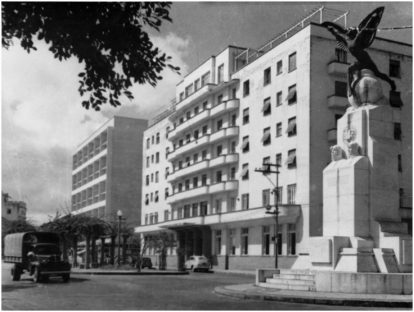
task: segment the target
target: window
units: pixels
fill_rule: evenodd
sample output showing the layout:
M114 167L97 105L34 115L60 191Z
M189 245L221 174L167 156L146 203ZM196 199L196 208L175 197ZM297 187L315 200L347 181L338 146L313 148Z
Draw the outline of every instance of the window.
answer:
M230 173L230 178L231 180L235 180L235 178L236 168L234 167L232 167Z
M281 166L282 164L282 155L283 154L279 153L277 154L276 155L276 164Z
M186 120L192 119L191 118L191 113L192 112L188 111L186 113Z
M297 96L296 85L293 85L288 88L288 93L287 100L289 105L297 102Z
M283 66L282 60L281 60L279 61L278 61L276 66L277 70L277 75L278 75L282 74L283 70L282 66Z
M230 211L235 211L236 207L236 198L234 197L230 197L229 211L232 212Z
M282 105L282 91L281 91L277 93L276 96L276 106L278 106Z
M203 136L207 134L208 126L206 125L202 127L202 132Z
M159 173L160 172L156 171L155 176L155 182L158 183L159 181Z
M288 224L288 254L291 255L295 255L296 253L296 225L294 224Z
M169 147L166 147L166 152L165 153L167 159L169 152Z
M249 151L249 136L245 136L244 138L243 136L242 148L242 152L244 153Z
M197 188L198 186L198 177L194 177L193 180L193 188Z
M296 202L296 184L291 184L287 186L287 196L288 196L287 200L288 204L295 204Z
M277 251L278 255L282 255L283 248L282 243L283 245L283 236L281 230L282 230L281 227L279 227L277 235Z
M194 83L195 92L196 91L199 89L200 89L201 83L200 84L200 79L196 79Z
M153 193L151 192L150 197L151 203L153 200Z
M297 134L296 119L296 117L295 117L288 119L288 124L287 131L288 137L293 136Z
M197 163L198 161L198 153L197 153L193 155L193 163Z
M156 136L156 144L159 144L160 142L160 133L157 133Z
M185 89L185 97L187 97L193 93L193 84L188 85Z
M402 172L402 155L400 154L398 154L398 172Z
M400 95L400 92L390 90L389 95L389 100L391 107L396 107L401 108L403 105Z
M184 218L189 218L190 216L191 210L191 206L189 205L184 205Z
M217 82L218 84L224 81L224 64L222 64L218 67L218 71Z
M295 70L296 70L297 66L296 68L296 52L289 55L289 65L288 63L289 68L288 71L291 72Z
M243 95L244 97L249 95L250 93L250 91L249 80L245 80L247 81L244 81L243 86Z
M335 60L340 63L347 63L347 52L344 50L340 48L336 48L335 51Z
M183 209L184 208L180 207L179 206L177 215L178 219L182 219L183 217Z
M236 88L233 88L232 91L232 99L236 99Z
M262 245L262 254L265 255L270 255L270 246L271 242L270 235L270 226L263 226Z
M264 70L264 86L265 86L271 83L271 69L270 67Z
M205 201L201 202L200 203L200 215L203 216L207 215L208 209L208 203Z
M145 214L145 225L149 224L148 223L148 214Z
M160 157L159 152L156 152L156 163L159 163L160 159Z
M153 135L151 138L151 143L154 144L155 142L155 138Z
M264 168L262 169L269 170L270 170L270 166L265 166L265 164L269 164L270 162L270 156L266 157L264 157L262 163ZM263 173L266 174L268 173Z
M204 150L202 152L202 160L205 160L207 157L207 152L208 151Z
M219 214L220 213L222 212L222 200L220 199L216 199L215 202L215 212Z
M169 189L167 186L165 189L165 199L167 199L169 195Z
M205 86L206 84L210 82L210 72L208 72L204 74L201 78L201 87Z
M263 134L262 141L264 146L269 145L271 142L271 138L270 127L263 129Z
M151 148L150 147L150 138L147 138L146 145L147 149Z
M146 158L146 168L149 168L150 164L150 158L148 155Z
M189 134L187 134L186 137L186 142L187 144L190 143L191 139L191 135Z
M202 175L202 181L201 179L202 186L206 186L207 184L207 175L203 174L205 175Z
M249 194L247 193L243 194L242 195L242 210L248 210L249 208Z
M208 103L206 100L205 102L203 102L202 106L204 111L205 109L206 111Z
M277 202L278 204L282 204L283 200L283 188L284 187L280 186L277 189Z
M164 210L164 221L168 221L169 219L169 211L168 210Z
M190 180L188 179L186 180L185 181L185 190L189 190L190 188Z
M155 191L155 196L154 201L157 202L158 202L159 198L159 192L157 191Z
M221 130L223 125L223 120L221 119L217 121L217 131Z
M197 217L198 215L198 203L193 203L192 206L192 217Z
M229 229L229 235L230 251L230 255L235 255L236 253L236 237L235 229Z
M244 255L248 255L248 235L249 233L248 228L241 228L241 254Z
M235 153L236 151L236 141L232 141L231 143L231 147L230 151L231 153Z
M248 164L246 163L247 164L243 164L242 167L242 172L241 174L242 180L246 180L249 179L249 173Z
M221 230L215 230L215 253L216 255L220 255L221 253Z
M282 123L280 122L276 124L276 137L278 137L282 136Z
M222 145L218 145L216 149L216 155L217 157L221 155L222 155Z
M184 98L184 92L181 92L179 96L180 101L182 101Z
M233 127L236 126L236 118L237 118L236 114L233 114L231 117L230 127L231 126Z
M151 155L151 163L154 163L154 155Z
M194 115L200 114L199 113L199 106L196 106L194 109Z
M191 163L190 161L191 159L189 156L185 158L186 167L189 167Z
M291 149L293 150L289 150L288 153L287 166L289 169L294 168L296 168L296 149Z
M396 60L390 60L389 63L389 76L392 77L400 78L400 61Z
M262 206L265 207L269 206L270 204L270 189L266 189L262 191Z
M216 183L222 182L222 171L217 171L216 174Z
M263 105L262 111L264 116L270 115L271 113L271 101L270 97L264 100Z
M195 130L193 136L195 137L193 138L197 140L199 137L199 130Z
M345 82L339 81L335 81L335 96L343 97L347 97L347 83Z
M150 182L149 177L149 175L146 175L146 185L148 186Z
M151 173L151 182L154 182L154 175L155 174Z
M401 125L400 123L394 123L394 139L397 140L401 140L402 136Z
M183 187L182 183L179 183L178 186L178 192L182 192L182 187Z
M250 123L249 122L249 108L247 108L243 110L243 125L246 124Z
M178 169L182 169L183 167L183 162L180 160L178 163Z

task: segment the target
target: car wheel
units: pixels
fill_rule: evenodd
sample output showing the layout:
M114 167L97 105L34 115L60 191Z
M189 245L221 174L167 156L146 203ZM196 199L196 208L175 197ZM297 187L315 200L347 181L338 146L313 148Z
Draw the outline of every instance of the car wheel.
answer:
M15 264L11 270L12 280L15 281L19 281L21 276L21 271L18 265Z
M62 277L64 283L65 283L69 282L70 278L70 274L66 273L67 274L63 274Z
M33 282L38 283L42 282L41 281L41 278L40 269L37 267L36 266L34 271L33 278Z

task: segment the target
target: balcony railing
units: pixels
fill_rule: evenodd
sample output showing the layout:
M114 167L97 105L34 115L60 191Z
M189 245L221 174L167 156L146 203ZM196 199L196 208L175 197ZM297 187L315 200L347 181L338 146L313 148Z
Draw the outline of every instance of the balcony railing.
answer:
M338 76L343 77L347 76L348 69L349 65L348 63L344 63L336 61L335 61L328 63L328 72L329 74Z
M167 203L172 204L179 201L192 198L210 194L229 191L237 191L238 187L238 181L234 180L224 181L217 183L209 185L199 187L188 190L177 192L173 194L167 198Z

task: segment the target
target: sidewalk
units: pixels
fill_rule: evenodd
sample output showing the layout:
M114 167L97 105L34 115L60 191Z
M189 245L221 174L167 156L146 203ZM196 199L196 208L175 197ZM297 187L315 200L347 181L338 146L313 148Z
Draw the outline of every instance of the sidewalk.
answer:
M243 299L278 301L291 302L309 304L337 305L350 306L381 307L390 307L397 308L401 307L410 308L412 307L412 295L399 295L377 294L352 294L340 293L320 292L302 291L282 290L259 287L252 284L243 284L241 285L234 285L217 287L213 290L217 294Z
M97 268L87 269L72 268L71 270L71 274L78 274L101 275L185 275L190 273L186 271L182 271L166 270L162 271L153 269L144 269L139 272L136 270L125 270L105 269L101 269Z

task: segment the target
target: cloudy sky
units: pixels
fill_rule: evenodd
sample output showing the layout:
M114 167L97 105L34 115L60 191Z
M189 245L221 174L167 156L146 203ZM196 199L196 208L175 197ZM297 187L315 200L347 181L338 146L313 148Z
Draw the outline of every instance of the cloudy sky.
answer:
M2 49L2 190L9 193L14 200L24 200L28 206L28 218L37 224L44 222L57 211L70 206L71 176L71 157L78 144L110 117L115 114L143 118L151 118L163 109L174 96L175 85L181 80L180 76L166 69L163 73L163 79L156 88L149 86L135 86L132 91L135 97L133 101L124 102L121 108L114 109L109 107L100 112L88 111L81 107L81 99L77 91L78 86L77 75L82 69L80 64L73 59L63 62L54 59L47 46L41 42L37 43L38 51L28 54L16 44L8 50ZM321 5L350 12L348 19L348 26L358 24L362 18L381 4L386 7L380 27L390 27L412 25L412 4L408 2L379 3L325 2L288 3L278 2L254 3L219 3L175 2L170 12L174 22L164 24L160 33L153 33L152 38L155 44L172 57L174 65L181 66L182 76L210 56L216 54L229 44L246 47L257 48ZM380 31L377 36L412 43L411 29L399 31Z

